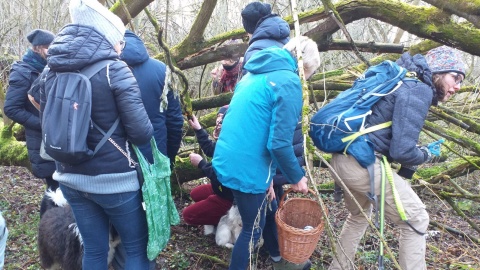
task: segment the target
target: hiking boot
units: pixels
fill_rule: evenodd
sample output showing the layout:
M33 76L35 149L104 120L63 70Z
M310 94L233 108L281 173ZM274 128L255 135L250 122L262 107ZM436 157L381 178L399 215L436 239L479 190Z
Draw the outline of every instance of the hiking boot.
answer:
M343 197L343 191L341 190L339 191L335 191L334 194L334 202L338 203L339 201L340 203Z
M334 188L334 201L338 203L339 202L342 200L343 195L343 191L340 185L338 185L335 181Z
M306 260L306 261L300 264L296 264L288 261L282 258L281 259L279 262L273 262L273 266L274 270L309 270L311 266L311 262L310 260Z

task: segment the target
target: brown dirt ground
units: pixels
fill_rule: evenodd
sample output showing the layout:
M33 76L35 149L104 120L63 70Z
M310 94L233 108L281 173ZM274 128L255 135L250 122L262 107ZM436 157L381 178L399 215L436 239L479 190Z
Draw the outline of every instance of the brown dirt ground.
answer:
M0 208L4 213L10 232L10 236L7 244L5 269L41 269L36 248L36 228L38 224L38 216L39 204L42 194L43 186L40 180L33 177L25 168L15 167L0 167L0 173L2 180L0 187ZM171 239L166 248L157 259L158 269L228 269L224 263L228 263L231 250L216 246L214 236L203 236L203 227L191 226L187 225L182 221L180 225L171 227ZM440 231L437 235L427 238L427 263L429 269L480 269L480 251L479 246L468 239L441 230L430 226L429 231ZM458 216L453 215L450 206L436 198L430 191L423 189L418 192L425 203L431 219L464 232L473 237L479 238L479 234ZM356 255L356 264L359 269L375 269L376 259L379 241L369 228ZM331 246L325 231L311 258L313 265L313 269L325 269L331 260ZM342 202L334 203L330 195L321 195L329 211L329 219L335 232L339 232L347 214ZM187 192L200 182L196 181L183 186L185 192L174 197L179 211L191 203ZM393 253L397 255L399 230L389 223L386 232L386 238ZM476 224L480 224L480 206L476 204L465 204L466 213ZM257 261L256 269L272 269L265 252L261 251L253 257ZM475 177L474 181L469 190L475 194L479 194L478 181ZM387 256L385 269L393 269L393 265ZM326 179L325 171L319 171L319 179Z

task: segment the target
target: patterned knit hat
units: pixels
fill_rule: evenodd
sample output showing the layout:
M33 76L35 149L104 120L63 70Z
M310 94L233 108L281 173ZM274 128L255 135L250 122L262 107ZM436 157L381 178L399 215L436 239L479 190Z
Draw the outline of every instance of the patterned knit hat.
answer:
M91 26L104 35L107 41L113 46L123 39L124 35L126 29L121 19L110 11L96 0L71 0L70 2L69 9L72 22L76 24Z
M447 46L441 46L431 50L426 54L425 58L433 74L437 73L456 72L463 74L465 77L465 65L463 61L462 62L462 57L458 50L452 48Z
M252 2L247 5L241 12L242 20L243 25L246 32L252 34L255 30L257 28L257 24L259 20L263 17L271 14L271 8L270 4L266 3L258 2Z
M40 29L36 29L32 31L27 35L27 40L33 45L31 46L49 45L53 40L55 36L52 32L45 30Z

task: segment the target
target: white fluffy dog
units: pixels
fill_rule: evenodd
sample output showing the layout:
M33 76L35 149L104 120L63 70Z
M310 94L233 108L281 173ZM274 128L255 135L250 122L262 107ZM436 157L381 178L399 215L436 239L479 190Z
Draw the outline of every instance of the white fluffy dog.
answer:
M233 248L234 245L242 229L242 221L237 206L233 205L229 210L220 220L215 233L215 238L217 245L222 246L229 248ZM214 232L215 231L214 227L210 225L205 225L205 233L206 235Z

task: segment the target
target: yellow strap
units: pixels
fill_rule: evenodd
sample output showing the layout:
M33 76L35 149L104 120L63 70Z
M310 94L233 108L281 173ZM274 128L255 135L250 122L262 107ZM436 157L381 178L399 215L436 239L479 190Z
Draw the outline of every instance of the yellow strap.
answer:
M343 153L344 154L346 155L348 147L350 146L352 142L360 136L365 134L373 132L381 129L386 128L392 125L392 121L389 121L384 123L376 125L355 133L342 139L343 144L344 143L348 141L350 142L346 145L346 146Z
M383 155L382 163L384 163L385 171L385 173L389 182L391 186L394 201L398 212L400 216L402 221L407 221L407 219L405 211L398 192L395 186L393 174L392 169L386 157L384 156ZM381 180L384 181L384 179Z
M343 142L353 141L360 136L365 134L369 133L385 128L389 127L392 125L392 121L389 121L387 122L373 126L363 130L357 132L353 134L343 138L342 141Z

